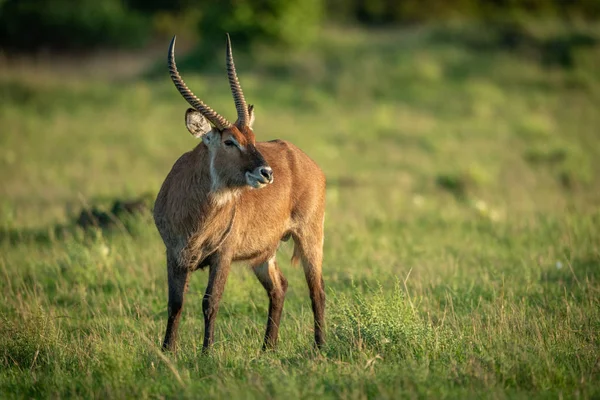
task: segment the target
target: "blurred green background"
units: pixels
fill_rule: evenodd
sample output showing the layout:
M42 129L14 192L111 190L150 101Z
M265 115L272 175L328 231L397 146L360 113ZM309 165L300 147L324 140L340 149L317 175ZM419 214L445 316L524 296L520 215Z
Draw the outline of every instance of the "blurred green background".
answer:
M184 0L101 0L1 0L0 5L0 46L27 51L46 49L69 50L87 50L105 47L138 47L146 44L158 35L169 35L176 31L184 31L206 40L222 36L222 30L228 31L237 41L279 43L295 46L307 45L316 41L320 28L331 23L356 24L373 27L379 26L412 25L451 19L465 19L492 22L525 19L533 17L591 20L597 19L600 14L600 3L592 0L372 0L290 0L286 1L266 0L208 0L204 1Z
M280 1L0 0L0 398L442 398L599 398L600 389L600 1L530 0ZM203 322L201 304L207 274L195 273L186 300L177 355L159 352L166 321L166 279L164 247L147 210L176 158L199 143L185 129L183 119L187 104L171 84L166 67L166 50L172 34L178 34L177 61L182 76L197 95L230 120L236 115L225 73L225 32L231 33L237 68L246 98L257 107L257 140L287 139L300 147L322 167L328 177L324 277L327 294L328 345L319 353L311 348L311 309L302 271L289 265L290 244L281 246L279 262L290 283L277 352L260 353L268 301L261 286L245 266L233 267L217 321L217 342L211 355L200 355Z

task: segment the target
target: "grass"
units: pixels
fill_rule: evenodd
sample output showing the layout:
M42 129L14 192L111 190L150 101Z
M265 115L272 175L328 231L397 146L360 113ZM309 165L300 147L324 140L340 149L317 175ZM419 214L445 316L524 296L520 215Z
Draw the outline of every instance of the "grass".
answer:
M600 126L600 36L597 26L564 27L534 24L527 26L527 45L511 47L476 28L438 27L396 31L328 30L315 48L291 55L266 48L239 55L239 69L246 96L257 108L256 134L261 141L279 137L295 142L321 165L328 178L324 279L327 287L327 346L319 353L311 348L312 314L302 271L289 265L290 244L283 245L278 258L290 283L277 351L260 353L268 301L260 285L243 264L232 269L217 322L217 343L210 355L200 355L203 328L201 302L207 274L195 273L186 300L178 354L162 354L159 349L166 322L166 277L163 245L148 215L109 229L84 232L72 226L81 208L156 192L174 160L197 143L183 128L184 104L165 74L131 78L82 76L21 68L0 70L0 289L0 398L108 397L113 398L312 398L486 397L495 398L596 398L600 396L600 142L597 131ZM231 117L234 110L223 71L192 72L193 54L180 68L190 87L213 107ZM570 63L548 63L546 52L557 41ZM70 235L55 236L56 226L68 227Z

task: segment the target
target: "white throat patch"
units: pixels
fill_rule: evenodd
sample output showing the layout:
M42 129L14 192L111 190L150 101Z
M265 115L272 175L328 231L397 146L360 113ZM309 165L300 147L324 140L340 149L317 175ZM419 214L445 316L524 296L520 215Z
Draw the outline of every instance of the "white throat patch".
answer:
M213 204L218 207L222 206L238 198L242 190L234 189L224 189L226 190L211 191L210 195L210 199Z

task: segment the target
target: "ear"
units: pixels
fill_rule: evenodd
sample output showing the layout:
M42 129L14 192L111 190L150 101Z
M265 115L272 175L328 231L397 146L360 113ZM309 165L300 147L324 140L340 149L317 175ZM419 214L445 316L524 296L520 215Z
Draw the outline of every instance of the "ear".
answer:
M212 127L206 118L198 111L194 109L190 108L186 111L185 118L186 122L186 126L188 130L194 137L199 138L211 131Z
M248 126L252 129L255 118L254 115L254 105L249 105L248 108L249 117L249 121ZM239 122L239 118L236 122L236 126Z
M254 105L250 105L248 106L249 120L249 127L252 129L255 119L254 110Z

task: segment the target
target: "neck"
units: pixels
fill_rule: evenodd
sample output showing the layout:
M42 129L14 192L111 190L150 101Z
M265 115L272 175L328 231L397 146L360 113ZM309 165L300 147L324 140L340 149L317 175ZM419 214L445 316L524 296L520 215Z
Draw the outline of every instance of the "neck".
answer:
M207 207L213 206L219 208L235 201L241 193L242 188L235 188L223 187L222 183L214 166L214 161L208 149L205 144L201 143L194 150L198 156L198 164L196 174L199 185L205 197Z

